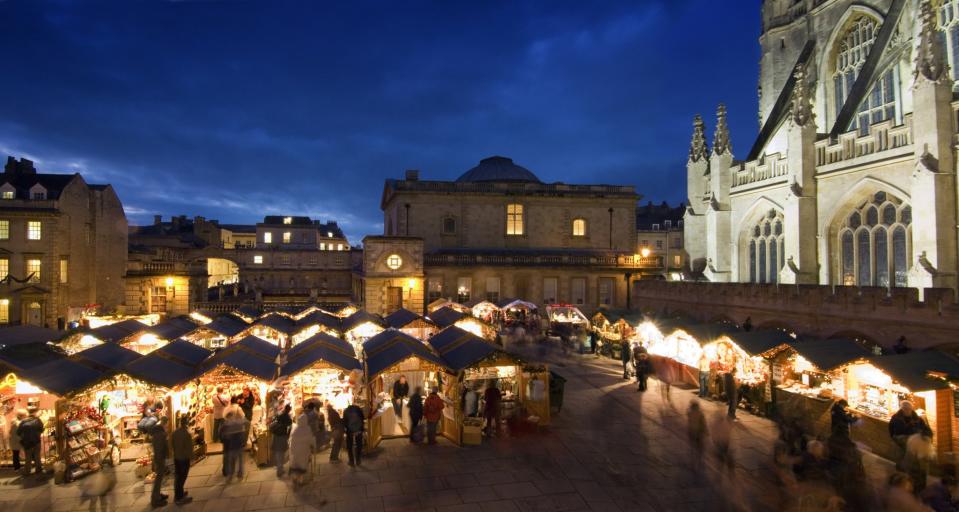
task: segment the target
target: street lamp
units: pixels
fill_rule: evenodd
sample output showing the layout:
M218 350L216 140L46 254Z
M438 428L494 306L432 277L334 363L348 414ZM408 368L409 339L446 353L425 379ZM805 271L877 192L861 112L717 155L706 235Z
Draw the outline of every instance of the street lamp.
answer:
M641 249L640 254L643 257L641 258L646 258L649 256L650 252L649 248L645 247Z

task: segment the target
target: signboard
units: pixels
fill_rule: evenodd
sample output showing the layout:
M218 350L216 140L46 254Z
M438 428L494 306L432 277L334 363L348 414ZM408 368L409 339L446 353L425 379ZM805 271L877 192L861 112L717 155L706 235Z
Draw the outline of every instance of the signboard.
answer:
M783 365L779 364L772 364L772 380L776 383L782 383L784 378L784 374Z

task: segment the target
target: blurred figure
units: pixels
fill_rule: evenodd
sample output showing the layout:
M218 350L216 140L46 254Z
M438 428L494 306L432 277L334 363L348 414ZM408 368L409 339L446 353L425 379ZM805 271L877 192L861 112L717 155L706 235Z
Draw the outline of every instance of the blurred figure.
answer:
M648 374L651 369L648 352L645 348L638 344L633 350L633 359L634 369L636 373L636 378L638 386L637 391L644 392L647 390L647 386Z
M670 393L671 389L671 385L674 379L674 374L673 367L669 360L665 359L661 359L657 373L657 377L659 380L659 386L661 397L664 403L672 405Z
M930 467L935 461L936 457L936 450L932 442L932 438L924 433L912 434L908 440L906 446L906 453L903 464L913 484L913 493L918 495L926 488L928 475Z
M42 420L37 415L37 407L29 407L27 417L19 422L16 432L25 455L24 476L30 476L32 465L35 465L35 475L43 475L43 470L41 456L42 443L41 438L44 427Z
M727 414L729 418L735 420L736 418L736 411L739 399L738 394L738 385L736 377L736 368L734 367L724 375L724 389L727 399Z
M348 451L349 465L354 466L361 465L362 455L364 426L365 417L362 409L355 404L352 404L344 410L343 419L346 435L346 447Z
M734 459L731 444L731 439L732 419L727 415L718 412L714 418L710 428L711 437L716 455L722 466L728 470L734 469Z
M901 472L896 472L890 476L886 493L886 506L887 510L898 512L932 512L933 509L922 504L913 494L913 484L909 476Z
M290 467L291 479L296 486L306 482L306 475L311 471L311 458L312 454L316 449L316 437L310 424L310 419L308 415L303 413L296 419L296 423L293 427L289 439Z
M19 471L21 467L20 458L20 454L23 449L21 444L20 437L18 433L18 428L20 423L27 418L27 411L24 409L18 409L15 418L10 424L9 439L10 448L12 451L12 461L14 471Z
M399 379L393 384L391 396L393 408L396 416L397 422L402 422L402 416L403 400L409 396L409 385L405 375L400 375Z
M633 357L633 352L631 346L629 342L623 339L620 352L623 370L623 379L628 381L629 377L629 364Z
M326 402L327 418L330 424L331 438L330 462L334 463L339 462L339 454L343 443L344 433L344 423L339 413L335 410L330 402Z
M246 443L247 421L241 408L237 406L231 406L226 409L224 422L220 431L220 436L223 447L223 466L222 473L229 481L236 474L241 480L244 476L243 463L243 453Z
M423 392L421 387L417 386L410 398L408 406L411 423L409 439L411 443L418 443L422 442L422 436L419 431L419 424L423 417L424 405L422 394ZM467 393L467 397L471 391L474 400L473 407L475 407L478 395L475 391L469 390Z
M92 512L96 511L99 503L99 509L104 512L108 511L108 497L116 485L117 481L114 467L112 465L105 466L99 471L83 479L80 484L81 494L81 501L90 500L89 509Z
M193 455L194 449L194 441L192 435L188 429L189 419L184 415L179 418L178 425L172 436L174 471L174 500L177 505L183 505L192 502L192 497L188 496L188 492L183 489L188 476Z
M224 392L223 386L217 386L214 395L211 400L212 401L213 417L214 419L212 437L214 442L220 442L219 431L224 419L225 410L230 404L230 396Z
M151 495L151 506L154 508L162 507L167 504L168 496L161 492L162 484L167 471L166 466L166 462L169 452L166 427L169 422L169 418L165 416L158 417L158 422L151 432L151 442L153 450L153 464L154 478Z
M692 400L687 411L687 435L690 442L691 449L690 454L690 466L695 473L701 473L704 466L704 447L707 434L707 427L705 417L698 402Z
M904 456L906 453L906 444L910 436L919 433L924 433L931 436L932 432L925 420L916 413L913 403L907 400L900 401L900 409L891 417L888 428L891 438L899 447ZM905 469L900 461L896 467L901 470Z
M484 416L486 420L486 435L490 437L499 433L502 398L502 393L499 389L494 380L486 389L484 393Z
M704 352L701 356L698 363L699 375L699 390L698 394L700 398L706 398L708 395L708 387L710 370L709 365L709 361Z
M443 399L439 397L436 389L431 389L427 398L424 404L424 413L427 423L427 443L431 445L436 444L436 437L438 425L442 418L442 412L445 407ZM489 397L492 390L500 391L494 385L487 389L486 396ZM487 415L491 414L489 411L489 402L487 402ZM498 412L496 416L498 419Z
M271 453L273 463L276 469L277 478L282 478L285 472L284 468L289 442L289 438L293 421L290 415L292 408L288 403L284 408L282 412L274 417L270 425L270 432L272 436L271 443ZM307 422L309 425L309 417L307 414Z
M954 497L958 490L956 478L947 475L942 477L940 481L927 487L921 492L920 497L923 503L936 512L958 512L959 508Z

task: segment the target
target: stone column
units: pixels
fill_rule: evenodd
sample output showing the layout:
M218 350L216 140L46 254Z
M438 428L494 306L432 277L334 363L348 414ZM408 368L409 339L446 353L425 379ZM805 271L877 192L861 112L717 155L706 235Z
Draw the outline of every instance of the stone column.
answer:
M709 166L709 190L707 195L708 203L706 214L706 267L703 274L712 282L728 282L731 278L730 266L731 260L730 244L732 239L730 220L731 214L729 195L731 184L731 166L733 158L726 118L726 110L724 105L720 104L717 113L717 124Z
M694 120L694 130L687 163L687 191L688 197L686 211L684 215L684 246L689 257L689 266L691 271L700 271L704 269L706 260L706 222L705 213L707 206L705 198L709 174L709 158L705 140L704 125L701 117L697 115Z
M787 163L791 186L784 205L784 266L780 270L779 281L784 284L816 284L818 280L817 212L815 175L816 169L815 155L816 127L811 99L815 87L807 79L804 68L796 70L790 115L787 121Z

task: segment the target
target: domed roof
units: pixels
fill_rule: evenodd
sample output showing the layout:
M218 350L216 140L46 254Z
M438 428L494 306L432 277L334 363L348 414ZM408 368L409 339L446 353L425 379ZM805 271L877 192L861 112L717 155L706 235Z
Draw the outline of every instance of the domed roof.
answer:
M512 159L500 156L493 156L481 160L479 164L466 172L455 181L460 182L528 182L539 183L541 182L536 175L527 169L513 163Z

